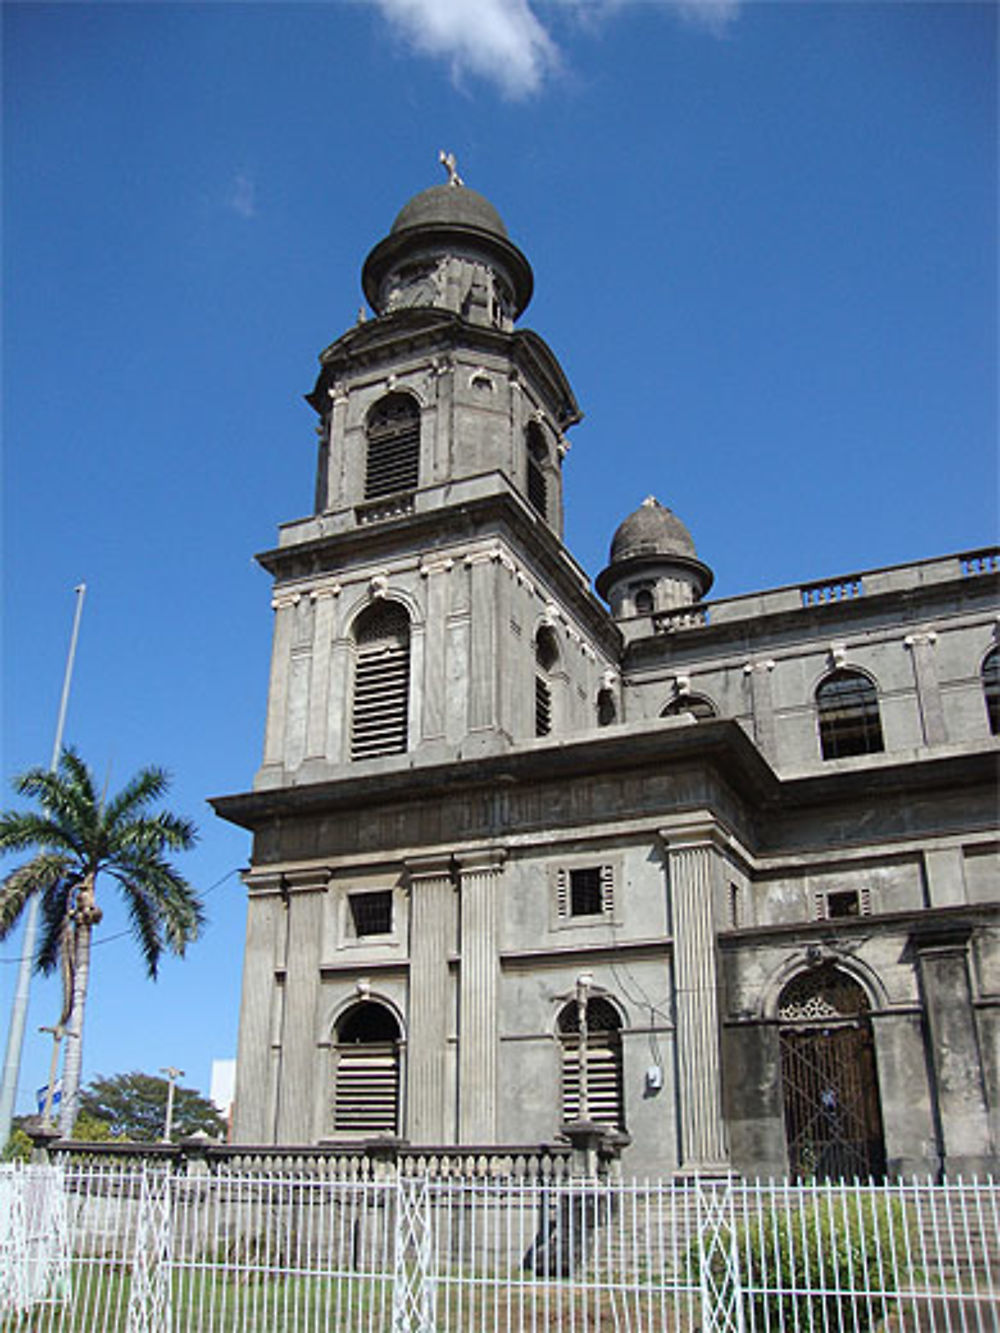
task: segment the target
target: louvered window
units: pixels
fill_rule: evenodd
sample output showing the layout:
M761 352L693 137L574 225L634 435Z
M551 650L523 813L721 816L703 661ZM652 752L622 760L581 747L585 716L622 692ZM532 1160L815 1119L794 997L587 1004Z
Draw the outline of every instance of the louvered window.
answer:
M392 930L392 891L350 893L348 900L352 931L357 938L373 935L389 934Z
M551 691L546 679L536 675L535 682L535 734L540 737L549 735L552 728L552 710Z
M622 1052L619 1016L611 1003L599 997L590 1000L587 1005L586 1119L618 1129L624 1129ZM581 1118L581 1087L579 1010L574 1002L562 1011L558 1023L562 1048L562 1109L564 1122Z
M361 614L355 630L356 659L352 721L351 757L355 760L407 751L408 728L409 662L409 619L404 609L395 602L379 602Z
M876 689L871 680L861 672L850 670L838 670L823 680L816 693L821 751L823 759L833 759L855 755L881 752L884 748Z
M365 499L374 499L402 491L416 489L419 480L420 416L418 404L409 395L396 393L381 399L370 411L367 422L367 443Z
M611 864L571 868L560 867L556 873L556 899L557 913L560 918L612 914L614 907L614 870Z
M335 1051L335 1081L333 1121L335 1131L361 1137L377 1134L395 1134L398 1128L399 1074L399 1030L393 1015L381 1005L368 1002L353 1008L339 1026Z
M547 456L547 451L544 435L540 426L533 422L528 425L526 436L527 450L527 467L526 474L528 499L531 505L543 518L547 517L548 509L548 490L544 466Z
M993 735L1000 734L1000 649L995 648L988 653L983 663L981 675L990 731Z

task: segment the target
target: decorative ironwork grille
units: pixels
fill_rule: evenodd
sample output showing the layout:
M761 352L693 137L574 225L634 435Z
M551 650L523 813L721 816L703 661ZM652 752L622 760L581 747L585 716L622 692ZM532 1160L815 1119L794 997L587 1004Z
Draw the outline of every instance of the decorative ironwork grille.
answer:
M792 979L779 1002L779 1016L784 1022L779 1034L785 1125L790 1171L796 1180L878 1179L885 1174L885 1157L874 1050L866 996L859 985L829 963Z

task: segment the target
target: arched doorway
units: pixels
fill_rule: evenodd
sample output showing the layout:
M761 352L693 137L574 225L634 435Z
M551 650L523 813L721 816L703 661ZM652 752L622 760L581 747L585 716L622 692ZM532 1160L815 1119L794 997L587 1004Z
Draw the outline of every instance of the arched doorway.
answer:
M377 1134L396 1134L398 1130L400 1029L395 1017L386 1006L371 1000L353 1006L339 1021L335 1031L333 1121L334 1132L360 1137Z
M778 1005L783 1107L790 1174L797 1180L882 1177L885 1173L885 1152L869 1001L861 985L830 962L797 975L783 988Z

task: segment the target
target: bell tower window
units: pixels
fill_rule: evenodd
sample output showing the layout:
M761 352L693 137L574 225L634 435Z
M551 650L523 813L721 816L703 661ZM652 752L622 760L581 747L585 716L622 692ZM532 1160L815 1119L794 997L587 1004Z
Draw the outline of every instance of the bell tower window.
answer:
M356 623L354 637L356 657L352 717L351 759L358 760L406 751L408 735L409 668L410 629L409 618L403 607L396 603L379 601L362 612Z
M365 499L375 499L402 491L415 489L419 483L420 413L418 405L409 394L392 393L378 401L368 413L366 432L367 441L365 491Z
M530 505L544 518L548 517L548 487L545 469L548 453L542 428L534 421L528 425L526 434L527 454L527 493Z
M552 688L549 676L558 659L558 648L552 629L542 625L537 634L535 648L536 665L535 680L535 735L539 737L548 736L552 732L553 712Z

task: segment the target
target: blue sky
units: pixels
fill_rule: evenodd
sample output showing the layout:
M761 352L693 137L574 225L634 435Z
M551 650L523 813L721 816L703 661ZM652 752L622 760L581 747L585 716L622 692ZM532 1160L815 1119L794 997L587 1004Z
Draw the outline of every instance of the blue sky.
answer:
M172 804L201 823L202 843L183 868L208 895L205 938L149 985L106 891L85 1041L85 1076L179 1064L188 1084L207 1090L211 1058L235 1054L238 1013L246 834L214 820L205 797L249 788L261 751L271 624L268 578L250 559L311 504L316 436L308 406L318 352L356 319L361 262L412 193L443 180L436 153L453 149L466 182L492 199L535 268L536 296L521 322L540 331L561 359L585 413L566 463L567 544L592 575L602 567L614 526L651 491L686 521L722 596L991 544L997 540L997 9L986 3L811 4L602 0L375 0L366 4L4 4L3 9L3 778L49 759L77 582L89 584L66 736L113 787L150 761L174 773ZM35 981L18 1107L47 1074L49 1047L36 1028L58 1016L56 983ZM0 1015L5 1039L19 937L0 943Z

